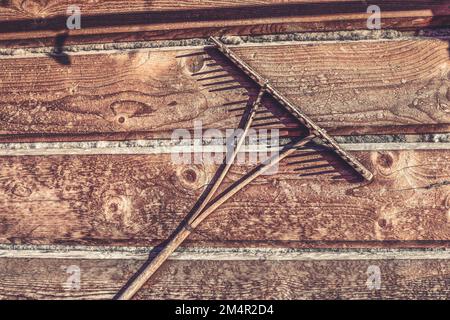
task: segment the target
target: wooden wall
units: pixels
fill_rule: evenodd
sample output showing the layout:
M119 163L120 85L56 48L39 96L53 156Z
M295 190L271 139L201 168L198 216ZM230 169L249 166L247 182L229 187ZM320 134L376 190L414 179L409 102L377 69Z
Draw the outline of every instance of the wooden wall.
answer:
M449 44L446 39L407 36L393 39L338 41L245 43L233 49L331 134L346 140L345 147L376 175L370 184L361 180L331 152L309 146L283 161L276 175L262 176L213 213L183 245L185 252L167 263L139 293L137 298L277 299L448 298L450 225L450 74ZM174 165L169 154L173 147L131 148L132 140L145 139L162 145L176 129L194 130L194 121L201 121L204 130L212 128L223 130L237 127L247 105L253 101L258 90L252 82L210 46L103 50L88 48L56 56L25 48L51 45L61 26L68 1L11 1L3 1L0 9L0 148L0 297L6 299L29 298L91 298L110 299L140 266L150 250L163 242L189 212L218 167L212 164ZM362 1L233 1L133 1L80 1L86 27L69 33L66 44L188 38L219 34L258 35L268 33L358 29L367 18ZM384 27L414 31L427 26L447 26L449 11L448 1L373 1L386 9ZM252 127L280 130L282 137L297 137L305 131L268 96ZM373 264L381 269L382 285L380 290L367 289L367 268ZM72 290L65 288L70 266L80 267L82 287ZM235 165L226 179L227 186L250 169L249 165ZM123 150L94 148L89 142L112 141ZM372 143L372 134L389 136L385 141ZM415 142L397 139L397 135L415 135ZM149 248L135 255L136 247ZM366 143L355 143L357 136Z

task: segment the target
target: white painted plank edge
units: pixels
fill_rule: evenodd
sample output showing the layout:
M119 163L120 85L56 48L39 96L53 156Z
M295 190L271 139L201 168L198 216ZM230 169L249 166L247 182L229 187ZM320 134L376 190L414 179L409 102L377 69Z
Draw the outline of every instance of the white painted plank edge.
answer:
M338 260L450 260L450 249L330 249L299 249L277 248L233 248L205 247L203 248L181 248L170 257L171 260L202 260L235 261L264 260L273 261L315 261ZM0 258L19 258L30 259L34 258L49 259L125 260L148 260L149 253L155 248L135 247L99 247L52 245L0 245Z
M62 155L98 155L117 154L115 155L128 154L169 154L205 152L210 153L226 153L226 146L222 145L201 145L195 144L175 145L169 140L152 140L150 141L116 142L112 141L101 141L93 143L87 142L69 142L61 143L57 142L43 143L26 143L0 144L0 156L39 156ZM450 150L450 142L411 142L393 143L341 143L342 148L348 151L385 151L408 150ZM246 153L253 152L275 152L280 148L263 145L248 145L242 147L242 152Z

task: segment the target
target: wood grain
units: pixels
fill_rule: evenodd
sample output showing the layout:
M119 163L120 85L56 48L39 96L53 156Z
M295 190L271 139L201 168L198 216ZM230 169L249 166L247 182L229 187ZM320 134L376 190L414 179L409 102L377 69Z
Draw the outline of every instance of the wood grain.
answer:
M450 151L413 151L355 152L355 156L376 175L372 183L357 181L353 172L333 156L323 151L302 150L285 160L276 175L261 177L221 207L199 227L185 245L236 246L338 247L437 247L448 245L450 238ZM170 154L160 155L149 155L10 157L0 157L0 202L2 209L0 213L0 242L7 243L112 245L134 245L147 246L158 245L170 235L189 212L216 170L216 166L204 164L188 165L172 164ZM226 185L240 178L250 167L239 166L231 169Z
M355 134L361 132L364 127L383 127L400 125L450 123L449 97L450 98L448 63L448 45L441 42L426 41L429 47L418 47L415 41L403 41L364 43L354 43L326 45L327 48L312 44L304 46L285 46L282 51L275 47L257 47L262 50L236 48L235 52L293 101L300 105L305 113L311 116L323 126L332 130L345 126L350 127ZM429 91L433 85L438 83L439 88L434 94ZM417 65L412 61L421 61ZM340 124L332 123L338 120Z
M364 1L346 0L329 1L317 0L252 0L243 2L237 0L209 1L176 1L160 0L148 2L143 0L123 1L91 1L87 0L65 1L50 0L46 1L29 0L23 1L11 0L2 2L0 9L0 40L2 46L28 46L51 45L60 34L68 35L65 43L107 42L204 37L226 34L251 35L293 32L339 30L367 29L367 20L370 15L366 12L369 4ZM385 0L369 2L382 7L382 28L409 29L448 25L450 21L448 4L446 0L412 1ZM72 4L79 6L82 13L82 28L78 30L66 30L67 8Z
M168 261L137 295L136 299L448 299L450 295L449 288L450 264L449 260L373 260L369 261ZM1 258L0 263L0 299L111 299L125 282L140 265L141 261L105 260L24 259ZM367 271L370 266L379 266L381 273L381 290L368 290L366 282L368 278ZM80 290L71 289L67 269L71 266L80 270Z
M144 50L93 54L83 53L68 56L70 64L64 65L49 57L28 57L0 59L0 141L92 140L170 137L174 129L194 129L194 121L201 122L203 129L236 129L246 106L254 101L257 91L253 83L242 74L214 49L184 50ZM234 49L257 70L271 80L280 91L291 98L307 114L333 134L368 134L430 132L448 132L450 128L450 93L448 43L438 40L401 40L361 42L321 43L238 47ZM263 101L264 108L258 111L253 128L281 128L286 135L299 135L299 126L275 102L266 97Z

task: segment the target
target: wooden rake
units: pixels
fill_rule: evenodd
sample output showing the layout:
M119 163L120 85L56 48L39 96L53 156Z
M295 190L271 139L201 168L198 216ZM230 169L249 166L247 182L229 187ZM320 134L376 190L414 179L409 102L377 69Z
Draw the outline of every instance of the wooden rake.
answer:
M229 48L217 38L211 37L211 41L215 44L216 48L258 84L260 88L258 95L253 104L249 106L244 114L243 131L235 138L231 152L227 147L227 152L224 162L216 174L217 178L206 192L204 198L186 222L175 233L159 253L145 264L141 269L124 287L114 298L121 300L130 300L169 257L184 241L193 231L196 227L220 206L258 177L266 172L275 165L315 138L319 138L366 180L370 181L373 177L372 173L361 164L358 160L341 148L337 142L323 129L307 116L294 104L285 97L266 80L242 60ZM309 133L306 137L298 139L284 147L279 153L266 160L246 174L220 194L212 199L229 171L244 142L265 93L269 94L278 101L302 124L308 128Z

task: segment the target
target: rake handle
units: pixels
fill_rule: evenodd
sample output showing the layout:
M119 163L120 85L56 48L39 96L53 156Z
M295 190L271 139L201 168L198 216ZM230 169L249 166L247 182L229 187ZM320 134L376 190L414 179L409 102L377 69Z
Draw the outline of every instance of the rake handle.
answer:
M117 298L117 300L130 300L137 292L151 277L169 257L183 242L199 224L221 205L229 199L235 194L241 190L255 179L285 158L295 152L297 148L305 145L314 138L314 134L298 141L283 149L281 153L271 158L269 162L261 165L243 180L232 186L212 201L214 202L202 212L197 218L193 220L191 224L186 224L185 228L178 232L147 266L132 280Z
M175 235L169 242L157 255L132 281L119 295L116 299L119 300L131 300L138 290L142 287L170 256L184 241L191 233L191 231L187 229L183 229Z

